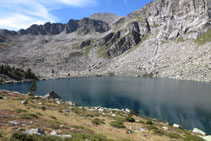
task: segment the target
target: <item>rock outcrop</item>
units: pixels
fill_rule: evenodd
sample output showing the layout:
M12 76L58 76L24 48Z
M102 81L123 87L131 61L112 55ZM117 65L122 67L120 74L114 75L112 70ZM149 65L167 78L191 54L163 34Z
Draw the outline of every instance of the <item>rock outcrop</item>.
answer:
M32 69L36 74L42 78L78 77L89 76L116 75L123 75L142 76L145 74L150 74L150 76L165 77L180 79L203 81L211 81L211 75L210 71L211 67L210 61L211 31L211 0L157 0L148 4L142 8L131 13L124 17L116 16L112 14L102 13L95 14L88 18L84 18L80 20L71 20L66 24L54 23L47 23L43 25L33 25L25 30L22 29L17 32L5 30L0 30L0 64L8 64Z

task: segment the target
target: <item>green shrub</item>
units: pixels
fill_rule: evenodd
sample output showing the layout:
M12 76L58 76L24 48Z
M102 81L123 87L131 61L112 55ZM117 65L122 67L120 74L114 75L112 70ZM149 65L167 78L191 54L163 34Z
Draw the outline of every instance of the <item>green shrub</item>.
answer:
M153 122L150 120L149 119L146 123L146 124L151 125L153 125Z
M161 136L165 135L165 132L159 129L154 129L152 130L155 135L157 135Z
M106 124L103 122L105 121L97 118L96 118L92 120L92 123L96 125Z
M144 74L143 77L153 77L153 74L151 73L149 74Z
M170 138L178 139L182 137L178 134L176 133L169 133L167 136Z
M128 122L135 122L135 120L132 116L128 116L128 118L127 116L125 120Z
M150 125L146 127L147 129L151 130L155 129L159 129L157 127Z
M114 121L110 122L110 124L112 127L119 128L125 128L124 124L122 123L124 122L118 121Z
M37 119L39 117L37 115L29 113L23 113L22 115L21 113L21 118L24 119L32 119L30 120L34 119Z
M41 107L38 108L42 110L45 111L47 108L45 106L41 106Z
M20 113L26 113L27 111L20 108L19 108L15 110L15 112Z
M2 95L1 97L0 95L0 99L3 99Z
M57 118L53 116L50 116L50 118L56 120Z

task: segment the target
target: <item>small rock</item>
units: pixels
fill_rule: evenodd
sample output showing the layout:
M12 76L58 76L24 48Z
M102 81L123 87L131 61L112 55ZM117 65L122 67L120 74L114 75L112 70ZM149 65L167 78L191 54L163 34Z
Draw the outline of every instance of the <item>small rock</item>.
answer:
M3 99L9 99L7 97L3 97Z
M168 127L162 127L162 129L167 130L168 130Z
M129 109L125 109L125 112L130 113L131 111Z
M68 104L70 106L75 106L76 104L70 101L66 102L66 104Z
M16 131L20 132L21 131L25 131L21 128L17 128L19 129L16 129Z
M64 128L66 126L62 124L61 123L60 128Z
M26 134L33 135L43 135L44 137L45 133L44 130L37 128L35 129L30 129L25 131Z
M201 130L197 128L194 128L192 132L198 134L200 134L204 136L207 134Z
M72 138L72 136L70 135L58 135L59 137L66 138Z
M39 102L41 103L37 103L40 105L42 105L42 102Z
M25 100L21 101L21 104L25 104L29 103Z
M53 130L50 134L50 135L55 136L57 135L56 131Z
M20 124L20 122L16 121L9 121L9 123L16 126Z
M112 117L116 117L116 114L111 114Z
M144 128L140 128L140 131L143 132L146 130Z
M173 124L173 127L176 128L181 128L180 125L176 124Z

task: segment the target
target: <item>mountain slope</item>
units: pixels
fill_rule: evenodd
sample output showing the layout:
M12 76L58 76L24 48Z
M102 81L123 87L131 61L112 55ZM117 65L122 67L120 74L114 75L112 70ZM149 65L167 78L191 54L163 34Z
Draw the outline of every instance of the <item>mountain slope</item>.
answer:
M94 14L92 17L79 20L71 20L66 24L55 24L47 23L43 25L32 25L30 28L16 32L4 30L0 30L0 64L8 64L25 68L31 68L39 76L43 78L52 78L72 76L73 77L104 75L111 75L148 76L154 76L193 80L204 81L211 81L211 75L210 71L211 67L210 60L211 49L211 0L157 0L152 2L140 9L131 13L125 17L119 17L112 14Z

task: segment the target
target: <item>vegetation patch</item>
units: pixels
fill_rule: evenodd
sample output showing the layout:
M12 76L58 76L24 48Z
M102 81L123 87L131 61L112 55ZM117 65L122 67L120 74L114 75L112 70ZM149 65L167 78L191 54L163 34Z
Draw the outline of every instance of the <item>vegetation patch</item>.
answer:
M47 126L53 129L59 129L61 124L62 124L62 123L56 120L50 120L48 121L47 122Z
M195 41L197 44L202 45L208 42L211 42L211 29L210 29L202 35L197 39Z
M119 128L125 128L124 124L122 123L124 122L118 121L114 121L110 122L110 124L112 127Z
M127 55L134 51L135 50L145 41L149 38L149 34L148 34L146 35L145 35L137 45L129 49L126 54Z
M161 136L165 135L165 132L159 129L154 129L152 130L155 135Z
M3 99L2 95L1 97L0 95L0 99Z
M41 107L38 108L42 110L45 111L47 108L45 106L41 106Z
M166 135L170 138L177 139L183 138L179 135L180 134L175 133L170 133Z
M24 71L24 70L19 68L11 67L8 65L1 65L0 68L0 74L6 75L7 76L11 78L12 79L19 81L25 79L37 80L38 78L36 77L34 73L32 73L31 69L26 70L28 71Z
M98 125L105 124L104 122L105 121L97 118L96 118L92 120L92 122L94 125Z
M15 112L20 113L26 113L27 111L20 108L19 108L15 110Z
M90 45L86 47L85 48L85 56L89 56L88 55L93 47L94 47L94 41L91 41Z
M183 37L179 37L177 40L178 43L183 42L184 42L184 41Z
M150 74L147 73L142 76L143 77L153 77L153 73L148 73Z
M28 119L33 120L34 119L38 119L38 116L34 114L28 113L22 113L21 116L22 119Z
M71 52L69 55L69 57L82 57L83 55L83 53L79 52Z
M152 25L153 28L157 28L161 26L162 25L156 24Z
M135 119L131 116L130 115L126 117L125 120L125 121L130 122L135 122Z

